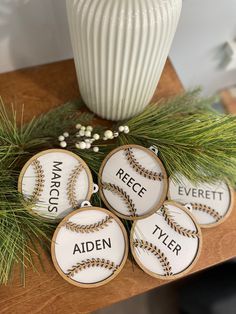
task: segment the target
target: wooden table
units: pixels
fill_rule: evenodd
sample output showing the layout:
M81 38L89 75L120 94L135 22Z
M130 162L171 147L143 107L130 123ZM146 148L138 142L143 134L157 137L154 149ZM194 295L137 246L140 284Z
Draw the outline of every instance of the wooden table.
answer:
M41 313L53 313L62 314L87 313L126 299L163 285L168 282L152 278L128 261L125 267L117 278L105 286L89 290L77 288L69 284L59 276L48 259L43 255L45 272L39 269L39 273L28 270L26 288L20 287L16 278L10 286L0 288L0 313ZM0 94L6 103L25 104L25 110L27 120L34 115L44 112L53 107L79 96L73 62L70 60L61 62L13 72L0 75ZM191 273L204 269L232 258L236 256L236 214L234 210L231 217L223 224L216 228L203 230L203 246L200 258ZM154 96L154 100L182 92L182 86L172 66L168 61L156 92Z

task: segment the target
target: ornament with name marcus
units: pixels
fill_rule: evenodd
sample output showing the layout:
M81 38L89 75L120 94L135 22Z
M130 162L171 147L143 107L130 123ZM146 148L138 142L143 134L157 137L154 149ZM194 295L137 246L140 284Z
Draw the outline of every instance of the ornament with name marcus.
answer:
M84 200L89 200L93 191L93 182L91 173L87 165L80 157L73 153L66 150L58 149L50 149L39 153L32 157L24 166L20 174L18 184L18 189L23 195L26 200L32 203L32 211L42 217L49 219L60 219L64 217L73 210L79 207Z
M130 239L131 250L135 260L142 269L148 274L156 278L163 279L172 279L181 277L191 269L198 259L200 255L202 239L201 230L193 217L189 211L179 204L171 201L166 201L162 207L152 215L147 218L140 220L134 222L131 232Z
M110 212L104 209L96 207L85 207L75 211L67 216L63 220L58 226L54 234L52 241L51 250L53 262L60 275L66 280L73 285L85 288L91 288L103 285L115 278L122 269L126 261L128 253L128 240L126 231L124 226L116 216Z
M210 184L205 183L197 184L195 185L188 180L183 176L178 175L178 182L170 178L169 183L169 190L168 195L169 199L182 203L187 208L192 212L198 223L202 228L208 228L216 226L220 224L226 220L229 216L232 210L233 206L233 189L225 182L218 182Z
M99 174L99 178L100 194L102 199L108 208L113 211L119 216L126 219L131 220L141 219L150 215L158 209L163 203L166 198L167 190L167 175L164 167L160 159L158 158L154 147L149 149L145 148L141 146L132 144L119 147L111 152L102 163Z

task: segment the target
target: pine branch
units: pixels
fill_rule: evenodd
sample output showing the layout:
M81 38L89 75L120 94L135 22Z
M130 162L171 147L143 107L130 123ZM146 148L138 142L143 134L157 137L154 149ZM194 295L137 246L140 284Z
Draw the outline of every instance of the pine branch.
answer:
M195 93L188 93L158 105L151 105L141 114L126 122L130 129L130 133L122 135L119 139L121 144L134 143L146 146L156 145L159 150L159 155L165 166L168 173L177 181L177 173L182 174L194 183L207 182L213 182L226 179L229 183L234 184L236 176L236 117L231 115L223 115L215 112L209 109L209 103L205 108L204 105L211 100L200 99Z

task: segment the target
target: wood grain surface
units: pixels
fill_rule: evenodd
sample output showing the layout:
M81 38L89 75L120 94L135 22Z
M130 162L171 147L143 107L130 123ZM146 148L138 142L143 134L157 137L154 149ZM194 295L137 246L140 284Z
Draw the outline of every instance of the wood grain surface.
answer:
M122 300L126 299L167 283L149 276L129 261L117 278L112 281L105 286L88 290L74 287L61 278L52 265L51 259L43 254L44 271L39 267L36 273L30 268L27 272L26 288L20 286L17 269L13 281L7 286L0 286L0 313L33 313L52 313L63 314L88 313ZM79 91L77 85L73 61L70 60L0 75L0 94L7 105L13 102L18 108L23 102L25 106L25 112L27 121L32 115L37 115L69 100L79 97ZM200 258L191 273L201 270L235 257L236 253L236 214L235 209L229 219L218 227L203 231L203 246ZM155 100L182 92L182 86L172 66L168 60L154 98Z
M235 95L236 87L234 87L234 93L233 95L230 89L221 91L220 95L222 103L226 111L232 113L232 114L236 114L236 97Z

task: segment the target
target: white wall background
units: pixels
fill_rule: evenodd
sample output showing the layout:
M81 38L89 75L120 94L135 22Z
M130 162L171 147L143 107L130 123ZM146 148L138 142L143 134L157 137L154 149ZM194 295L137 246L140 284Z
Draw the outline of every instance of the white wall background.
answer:
M213 93L219 89L236 83L236 69L227 72L224 67L225 56L224 45L226 41L236 39L236 0L183 0L183 9L181 18L172 48L170 56L185 87L194 87L197 85L203 85L206 94Z
M172 60L183 83L186 88L202 85L206 93L212 93L220 88L236 83L236 70L226 71L222 67L222 46L228 40L233 40L236 36L236 0L184 0L182 17L179 26L172 48L170 55ZM24 67L70 58L72 54L69 36L65 6L65 0L0 0L0 72L5 72Z

